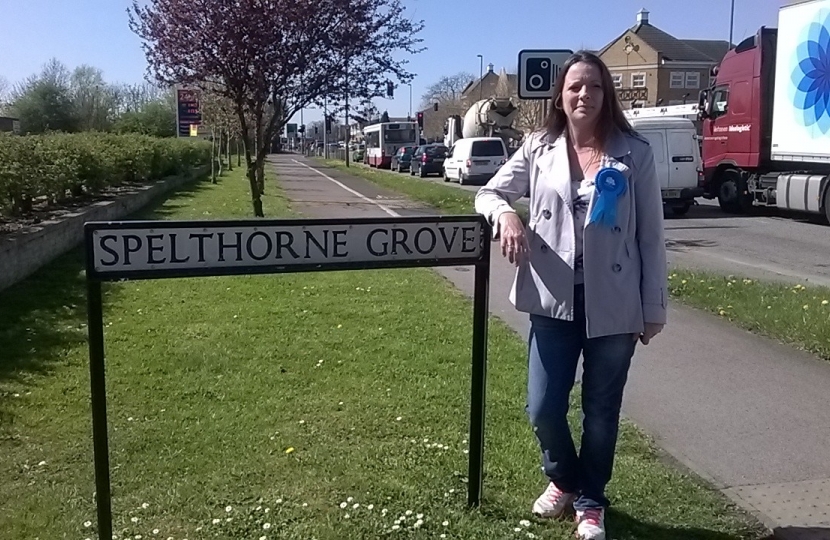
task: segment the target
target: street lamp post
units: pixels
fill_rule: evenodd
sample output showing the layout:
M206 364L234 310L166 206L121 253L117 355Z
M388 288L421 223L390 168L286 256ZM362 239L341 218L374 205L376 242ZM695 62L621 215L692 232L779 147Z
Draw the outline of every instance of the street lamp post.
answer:
M349 160L350 142L349 110L349 85L348 74L349 56L347 52L345 59L345 133L345 163L346 167L350 166Z
M480 78L479 83L480 95L479 100L481 101L483 98L483 55L479 54L477 56L480 60Z
M412 84L408 82L409 90L409 106L408 119L411 120L412 116Z
M731 0L730 19L730 25L729 40L730 48L732 47L733 41L734 18L735 0Z

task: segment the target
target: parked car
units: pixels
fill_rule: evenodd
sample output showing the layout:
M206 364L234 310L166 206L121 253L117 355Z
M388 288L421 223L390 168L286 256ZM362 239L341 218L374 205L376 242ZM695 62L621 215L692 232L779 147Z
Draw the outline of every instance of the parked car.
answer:
M473 182L483 184L490 180L495 173L508 160L508 151L502 139L497 137L475 137L458 140L450 151L448 156L444 163L443 177L446 182L456 180L461 184Z
M410 175L417 175L423 178L430 174L441 174L443 171L443 165L449 149L443 144L427 144L418 147L414 152L411 158L410 167Z
M415 146L405 146L400 148L399 148L393 156L390 167L394 171L401 172L410 170L410 166L411 158L416 148Z

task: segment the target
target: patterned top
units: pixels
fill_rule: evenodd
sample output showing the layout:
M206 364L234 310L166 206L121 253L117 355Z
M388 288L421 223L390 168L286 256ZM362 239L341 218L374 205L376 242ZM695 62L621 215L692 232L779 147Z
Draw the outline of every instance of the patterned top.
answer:
M584 284L583 261L583 234L591 196L595 188L595 177L591 176L580 180L572 180L571 184L572 192L572 211L574 218L575 240L575 284Z

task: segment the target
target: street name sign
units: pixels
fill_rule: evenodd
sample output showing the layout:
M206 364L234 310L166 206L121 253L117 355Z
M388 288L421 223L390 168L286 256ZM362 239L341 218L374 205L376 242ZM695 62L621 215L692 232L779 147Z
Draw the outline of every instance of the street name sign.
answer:
M470 403L470 442L468 472L468 505L480 505L483 479L484 419L491 233L485 217L477 215L439 216L381 218L206 221L143 221L89 222L85 224L85 242L93 448L99 540L110 540L112 536L112 515L105 375L105 355L102 286L104 281L364 269L451 266L475 266Z

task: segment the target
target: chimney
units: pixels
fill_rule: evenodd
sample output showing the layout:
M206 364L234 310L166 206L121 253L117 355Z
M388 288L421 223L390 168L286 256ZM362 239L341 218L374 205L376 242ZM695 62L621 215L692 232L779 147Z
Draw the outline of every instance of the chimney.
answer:
M638 24L649 24L649 11L648 11L644 8L638 12L637 16L637 20Z
M487 72L488 74L493 72L494 70L494 64L491 63L487 65Z

